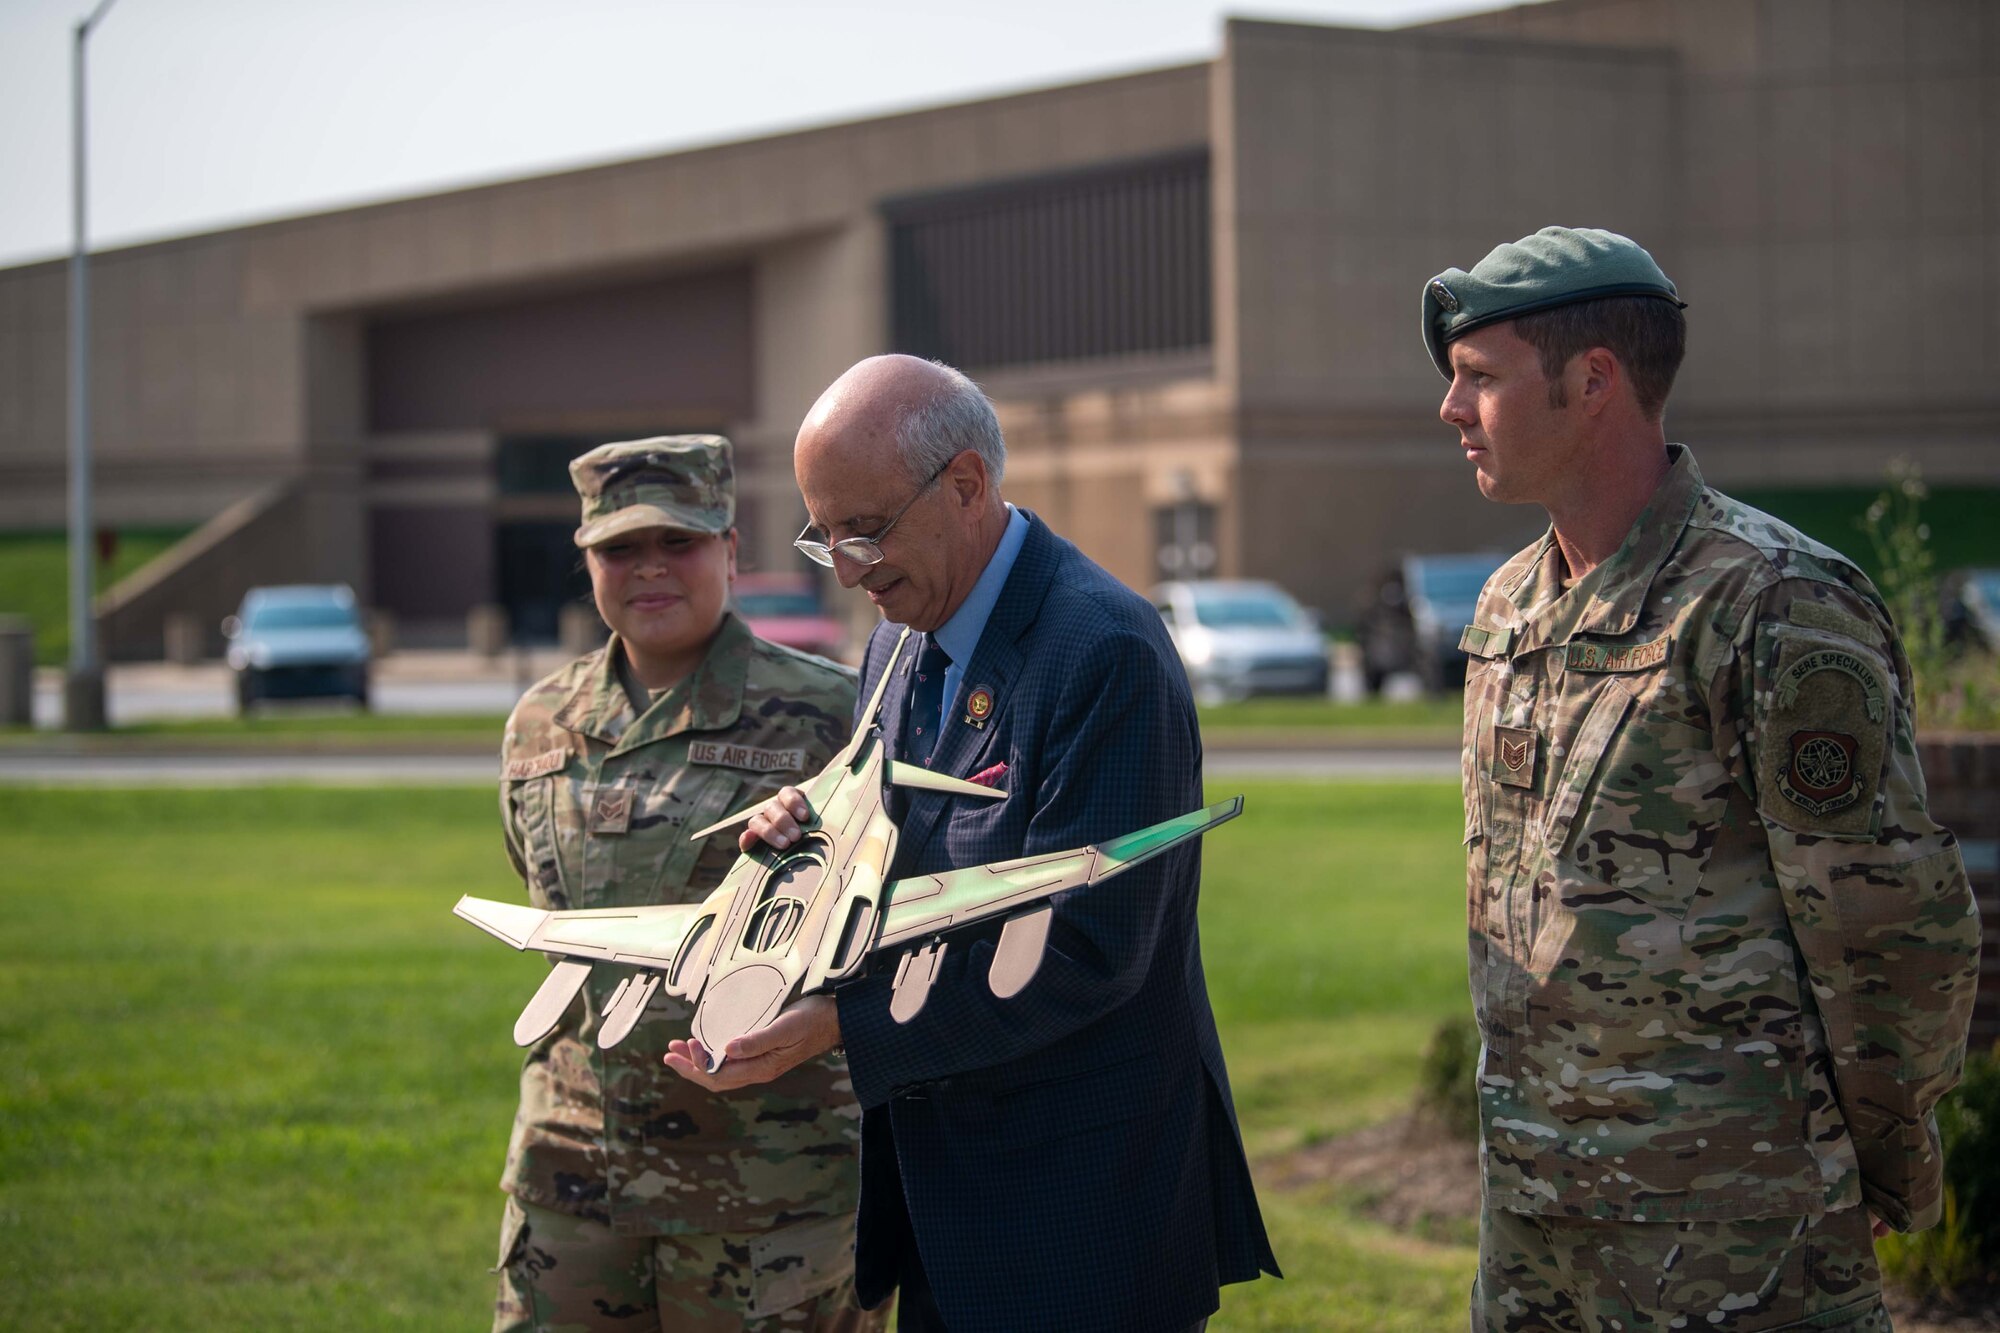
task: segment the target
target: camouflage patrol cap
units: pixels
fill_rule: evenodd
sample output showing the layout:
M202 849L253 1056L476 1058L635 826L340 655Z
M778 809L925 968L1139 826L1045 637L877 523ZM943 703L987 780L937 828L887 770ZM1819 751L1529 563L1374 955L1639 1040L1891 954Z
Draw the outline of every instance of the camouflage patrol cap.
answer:
M1518 241L1497 246L1469 272L1450 267L1426 283L1423 295L1423 337L1432 361L1448 380L1452 375L1446 347L1451 341L1480 328L1538 311L1587 300L1630 295L1659 297L1680 304L1675 288L1648 253L1629 238L1603 229L1549 227Z
M644 528L664 527L701 533L722 533L732 527L734 516L733 476L730 441L717 435L680 435L602 445L571 461L569 471L582 502L582 524L575 533L575 544L584 548Z

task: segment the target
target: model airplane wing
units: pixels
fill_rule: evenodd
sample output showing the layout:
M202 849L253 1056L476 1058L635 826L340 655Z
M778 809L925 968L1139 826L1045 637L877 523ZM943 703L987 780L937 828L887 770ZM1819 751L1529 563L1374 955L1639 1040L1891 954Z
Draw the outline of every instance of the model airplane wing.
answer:
M883 886L883 923L874 947L877 951L932 937L986 919L1009 917L988 974L992 990L1003 999L1019 992L1036 973L1046 942L1052 909L1040 904L1056 893L1103 882L1239 815L1243 804L1240 796L1097 845L931 875L905 877ZM892 1012L901 1022L915 1016L934 978L944 945L934 942L907 955L899 969Z
M703 953L688 940L691 927L716 910L710 903L552 911L466 896L453 908L454 914L517 949L552 953L560 959L517 1019L513 1035L517 1045L529 1046L551 1032L583 987L595 962L626 964L643 970L623 978L606 1003L598 1035L599 1046L613 1047L629 1033L664 980L671 988L686 962L680 955Z
M644 907L549 911L466 896L453 908L454 914L520 950L535 950L570 959L627 964L640 967L665 968L673 963L687 930L703 909L703 904L660 905Z

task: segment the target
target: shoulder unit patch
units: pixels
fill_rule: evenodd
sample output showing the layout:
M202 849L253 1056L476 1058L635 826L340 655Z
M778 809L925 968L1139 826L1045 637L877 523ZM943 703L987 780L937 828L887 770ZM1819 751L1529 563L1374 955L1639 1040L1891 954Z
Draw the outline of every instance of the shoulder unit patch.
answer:
M1872 837L1877 823L1876 799L1889 745L1893 686L1888 664L1864 646L1779 624L1768 638L1775 651L1759 694L1754 723L1759 809L1765 817L1796 831L1840 837Z
M1856 770L1859 745L1856 737L1840 732L1803 730L1793 733L1788 743L1788 756L1778 775L1778 788L1785 797L1814 816L1823 817L1854 803L1862 793Z

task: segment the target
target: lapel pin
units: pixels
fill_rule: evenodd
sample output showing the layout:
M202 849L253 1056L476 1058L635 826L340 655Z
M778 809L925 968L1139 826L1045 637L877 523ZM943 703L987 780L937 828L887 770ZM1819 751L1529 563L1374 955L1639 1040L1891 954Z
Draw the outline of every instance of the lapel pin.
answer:
M993 694L990 687L982 685L974 688L967 697L964 719L965 723L979 729L983 729L991 715L994 703Z

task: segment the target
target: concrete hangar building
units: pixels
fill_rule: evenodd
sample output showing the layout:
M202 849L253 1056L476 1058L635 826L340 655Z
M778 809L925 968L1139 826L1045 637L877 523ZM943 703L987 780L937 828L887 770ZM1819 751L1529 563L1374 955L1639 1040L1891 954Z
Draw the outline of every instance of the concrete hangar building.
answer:
M1135 587L1181 571L1274 578L1338 623L1395 554L1515 544L1538 528L1538 514L1481 502L1436 411L1442 385L1420 347L1416 317L1424 278L1551 221L1624 230L1652 248L1691 304L1692 346L1668 423L1723 486L1878 481L1891 454L1910 454L1935 482L1993 483L2000 452L2000 12L1979 0L1551 0L1393 32L1232 20L1212 61L110 251L94 262L95 430L101 517L109 525L203 524L105 623L115 655L157 654L166 611L219 618L251 582L344 580L416 638L462 636L468 607L504 604L522 634L549 634L574 561L566 459L600 441L660 432L721 431L737 442L746 565L802 569L787 545L804 519L788 465L795 426L824 384L857 358L891 348L940 357L975 374L998 402L1012 451L1006 488ZM64 479L65 265L55 261L0 272L0 527L60 528Z

